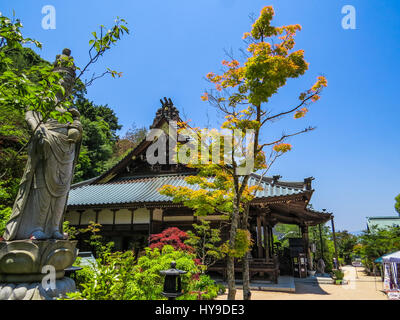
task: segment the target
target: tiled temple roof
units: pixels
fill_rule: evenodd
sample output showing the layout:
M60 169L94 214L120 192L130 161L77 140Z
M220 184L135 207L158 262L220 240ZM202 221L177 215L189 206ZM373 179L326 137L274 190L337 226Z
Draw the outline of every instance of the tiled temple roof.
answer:
M201 187L194 185L189 185L185 180L188 174L173 174L165 175L154 175L127 177L121 178L114 180L110 183L100 184L77 184L73 186L69 194L68 203L69 206L101 205L112 204L162 202L172 202L172 198L159 193L159 189L164 185L185 186L197 191ZM303 182L288 182L274 181L273 178L263 177L260 182L260 176L253 174L248 181L250 186L259 183L263 190L257 191L256 198L266 198L288 196L297 194L301 194L308 191L303 186Z

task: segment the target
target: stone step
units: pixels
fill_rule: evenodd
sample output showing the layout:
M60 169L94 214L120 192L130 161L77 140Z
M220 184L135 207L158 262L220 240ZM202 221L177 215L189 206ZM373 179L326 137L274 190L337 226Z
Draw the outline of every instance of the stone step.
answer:
M252 280L250 283L250 290L265 291L291 292L291 293L295 292L295 287L294 278L290 276L278 276L278 283L276 284L270 281L266 280ZM238 289L242 288L242 280L236 280L236 285ZM214 279L217 283L221 283L225 286L227 286L227 283L220 280Z
M295 278L295 282L303 283L307 283L324 284L334 284L335 282L335 280L330 277L319 277L313 276L315 277L299 278Z

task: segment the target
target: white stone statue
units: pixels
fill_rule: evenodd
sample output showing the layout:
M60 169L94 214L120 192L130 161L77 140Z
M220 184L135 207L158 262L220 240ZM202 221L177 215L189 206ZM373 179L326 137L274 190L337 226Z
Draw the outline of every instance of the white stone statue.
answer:
M42 123L39 112L27 111L25 118L33 133L28 149L28 159L9 221L0 244L0 300L25 299L37 300L42 299L54 299L76 290L74 281L68 277L64 277L66 268L70 268L77 256L76 241L69 241L61 229L69 191L73 176L74 168L78 158L82 133L82 128L79 118L80 114L76 108L68 110L72 115L73 119L72 123L60 123L52 118ZM69 49L64 49L62 54L57 56L54 66L54 71L62 74L61 83L65 90L65 96L70 95L75 79L75 70ZM55 287L45 288L42 282L44 275L43 266L54 267ZM63 92L57 92L56 107L64 98ZM61 113L66 111L58 108Z
M317 270L319 274L323 274L325 273L325 269L326 265L323 259L321 257L318 261L317 266Z
M3 238L8 241L23 239L34 239L38 240L51 239L65 239L62 229L63 216L66 206L68 194L72 180L74 169L79 153L82 130L78 109L69 109L74 119L72 123L60 123L54 119L50 119L42 124L40 114L34 111L27 111L25 119L33 132L33 136L28 148L28 158L17 197L14 204L12 214L7 224ZM55 72L63 72L63 84L67 92L71 89L75 75L73 67L58 66L55 62ZM65 48L61 57L69 57L70 51Z

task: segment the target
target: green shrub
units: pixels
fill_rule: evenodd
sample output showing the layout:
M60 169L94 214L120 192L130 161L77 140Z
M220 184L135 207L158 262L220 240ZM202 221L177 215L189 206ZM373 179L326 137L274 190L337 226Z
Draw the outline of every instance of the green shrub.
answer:
M11 207L7 207L3 209L2 210L0 205L0 237L2 236L5 230L6 226L7 223L12 212L12 208Z
M74 278L77 290L78 290L80 291L84 289L83 284L90 282L94 277L94 273L95 271L93 267L91 266L85 265L87 266L81 266L79 262L80 258L79 256L75 261L74 265L82 267L82 269L75 272L75 276Z
M171 245L166 245L160 250L157 248L152 249L148 248L145 249L145 255L138 259L138 262L134 278L138 290L135 294L135 298L139 300L154 300L165 299L161 293L163 289L164 278L159 272L163 270L169 269L172 261L176 261L176 268L187 271L187 273L181 275L182 283L182 289L185 294L177 299L184 300L194 300L197 296L193 291L202 286L201 282L205 282L205 278L198 277L199 273L201 273L203 266L196 264L194 260L197 257L193 254L180 250L175 250Z
M199 298L199 290L201 299L214 299L218 294L219 288L209 276L201 274L205 267L195 263L195 255L181 250L174 250L173 246L166 245L161 249L163 250L146 248L145 255L136 260L131 251L123 252L107 253L102 257L97 259L97 267L92 267L86 266L81 270L76 273L76 277L78 292L68 294L68 299L107 300L159 300L166 299L161 293L163 290L164 276L159 273L162 270L170 269L172 260L176 262L176 268L188 272L181 275L182 283L182 287L184 294L177 299L184 300L194 300Z
M197 299L205 300L209 300L213 299L217 296L220 289L220 287L207 275L201 274L203 275L200 275L198 280L194 282L194 291L193 292L197 293Z
M344 276L344 272L340 270L334 270L333 273L336 280L343 280Z
M135 262L135 258L132 251L108 253L96 260L97 262L96 266L84 266L83 269L77 272L76 276L78 292L69 293L67 299L84 300L127 300L131 299Z

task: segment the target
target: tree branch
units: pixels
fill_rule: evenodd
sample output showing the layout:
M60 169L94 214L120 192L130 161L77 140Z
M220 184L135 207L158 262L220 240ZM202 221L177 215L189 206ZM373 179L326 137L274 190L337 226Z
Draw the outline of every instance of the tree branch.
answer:
M315 96L319 94L319 91L317 91L302 101L299 105L287 111L279 113L272 116L266 118L262 121L262 125L268 121L272 120L279 117L292 113L297 110L304 105Z
M309 127L300 131L290 134L285 134L279 139L269 143L262 144L257 150L257 152L260 152L264 147L274 145L281 142L290 137L294 136L307 132L314 130L317 127Z

